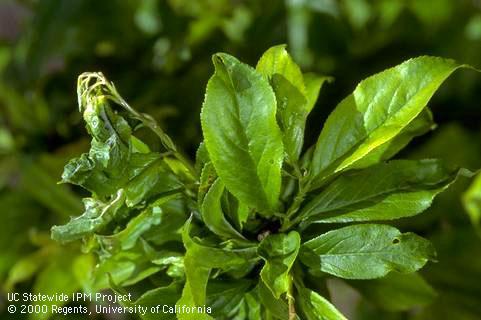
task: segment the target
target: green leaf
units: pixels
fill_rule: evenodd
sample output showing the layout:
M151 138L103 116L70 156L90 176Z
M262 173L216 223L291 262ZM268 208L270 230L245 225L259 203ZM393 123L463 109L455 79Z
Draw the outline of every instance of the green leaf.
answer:
M84 105L83 116L88 133L92 136L92 149L89 153L93 159L100 160L106 168L115 169L122 166L118 159L112 157L113 153L103 153L104 149L110 152L125 152L123 148L129 146L131 134L131 129L126 120L112 110L106 97L99 95ZM120 150L115 150L117 148Z
M215 69L215 73L208 82L206 94L201 116L202 128L207 149L216 170L229 191L251 207L261 210L274 209L277 205L280 190L281 178L281 168L283 157L283 149L281 132L276 122L276 103L275 96L267 80L250 67L241 63L236 59L226 54L216 54L213 58Z
M217 180L217 174L213 165L212 162L206 162L201 172L198 191L198 204L201 206L208 191L211 187L213 183Z
M210 160L209 155L204 142L201 142L196 152L195 159L195 168L199 175L200 174L204 167Z
M298 287L296 292L298 292L296 301L304 317L303 319L310 320L347 320L347 318L339 311L326 299L317 293L313 291L303 287Z
M83 254L77 256L74 260L72 264L72 272L80 286L80 290L81 289L85 292L94 292L94 289L92 287L92 274L95 268L97 263L96 259L93 254Z
M186 251L184 258L184 265L186 277L186 281L181 299L179 300L178 305L185 304L192 306L203 306L206 302L206 292L207 284L210 273L213 268L228 269L229 267L243 265L250 261L254 261L258 259L256 252L256 248L252 247L243 249L225 249L208 246L202 243L199 239L193 238L189 234L191 226L191 218L186 222L183 232L183 240Z
M246 223L250 216L253 212L245 203L241 202L230 193L224 193L223 204L226 208L226 214L233 223L237 230L242 231L245 223Z
M263 281L259 281L257 288L258 296L259 294L259 299L262 304L267 310L268 313L273 315L275 319L284 320L288 320L289 310L288 303L287 305L286 301L280 298L279 299L274 297L271 290L264 285Z
M160 155L153 153L147 154L132 154L129 166L129 182L125 185L126 201L127 206L132 207L149 198L181 189L182 185L175 175L168 168L163 159L158 156Z
M135 153L140 153L147 154L151 152L149 146L139 139L134 136L131 136L130 138L130 142L132 146L132 151Z
M456 179L459 169L450 168L440 160L394 160L387 163L377 164L366 169L347 172L335 180L305 206L299 215L303 218L302 227L306 226L312 223L342 223L360 221L391 220L415 215L427 209L431 204L434 197L448 187Z
M463 204L468 214L473 225L481 235L481 174L478 174L474 180L474 181L467 191L463 194Z
M108 203L104 203L99 200L96 200L92 198L84 198L85 211L81 216L73 218L65 225L57 226L52 226L51 231L52 239L64 243L79 239L96 231L107 225L111 221L115 218L118 212L125 200L125 194L122 188L120 189L116 196Z
M160 253L156 253L150 245L145 241L140 240L131 250L123 250L113 253L115 254L107 253L104 255L100 256L100 261L96 267L92 279L93 282L92 287L97 290L108 288L110 283L109 276L114 283L123 286L128 286L136 283L156 273L164 267L153 263Z
M245 294L252 286L253 282L249 280L228 280L230 281L222 280L212 280L208 282L207 291L207 296L206 305L212 307L212 316L218 319L228 319L237 313L238 309L243 301Z
M139 238L149 231L162 223L166 220L171 218L172 214L165 205L166 203L179 197L178 195L171 195L159 199L138 215L130 220L125 228L112 235L100 235L96 236L97 240L101 243L103 248L109 248L110 254L121 250L128 250L133 248L136 244ZM177 230L174 228L165 231L175 232ZM163 233L162 237L166 235Z
M183 253L176 252L170 251L166 251L164 252L159 252L155 259L151 260L153 264L162 266L166 268L166 273L169 277L174 278L184 278L184 268Z
M164 158L160 154L148 151L148 146L143 146L141 141L132 136L132 130L125 119L113 111L105 97L100 95L91 97L86 103L81 105L84 109L83 114L87 129L92 138L90 152L70 161L66 166L62 175L62 182L66 182L79 185L90 191L98 198L105 199L124 187L126 196L126 204L131 207L135 206L145 199L181 188L182 184L173 172L172 167L173 163ZM133 152L140 147L141 152Z
M258 71L268 78L272 77L276 74L282 76L294 86L301 94L305 94L306 90L302 73L298 65L293 60L286 50L286 45L278 45L270 48L262 55L257 64L256 69Z
M188 184L195 182L197 178L196 173L190 169L195 170L191 166L176 158L170 157L164 157L163 159L166 166L165 168L171 171L172 174L179 180L184 182Z
M364 168L380 162L384 160L388 160L409 144L413 138L423 135L431 130L433 130L436 126L433 120L433 116L429 108L426 108L412 121L395 137L390 141L383 144L370 153L350 168L353 169Z
M304 82L303 76L300 69L292 59L285 49L286 45L278 45L267 50L260 59L257 65L256 70L263 74L270 82L276 96L277 106L277 119L283 134L283 139L285 150L287 154L288 161L293 164L298 160L303 144L305 124L307 116L310 111L306 95L306 88ZM315 92L315 88L310 87L311 91ZM317 83L312 85L316 87ZM310 95L315 95L311 92Z
M262 279L265 284L272 292L275 298L279 298L284 293L288 291L291 280L289 274L289 272L297 256L300 245L300 236L296 231L292 231L288 234L276 234L268 236L262 240L258 247L258 254L265 260L265 264L260 274Z
M181 287L178 283L174 282L167 287L161 287L147 291L140 297L135 301L128 304L128 305L133 306L141 306L148 309L145 315L141 315L141 319L146 320L173 320L177 319L175 313L170 313L164 312L160 309L161 312L155 313L151 312L150 309L155 307L160 304L163 306L165 305L169 307L174 308L175 305L180 296L181 292Z
M217 248L202 242L198 237L192 238L189 234L191 223L191 217L186 223L182 235L182 239L188 254L193 256L197 259L196 264L199 266L210 268L224 268L235 265L241 265L251 261L256 261L260 259L257 256L257 248L253 246L240 249L231 249Z
M207 227L214 233L224 238L231 239L231 238L238 239L242 241L247 241L237 230L232 227L225 217L221 205L221 199L225 188L223 182L219 179L217 179L212 186L206 195L202 205L202 218Z
M395 138L407 125L419 115L426 106L432 96L446 78L455 70L462 66L451 60L424 56L409 60L393 68L389 69L363 80L356 88L353 93L343 100L330 115L323 128L316 145L313 156L310 174L314 188L321 185L328 176L345 170L353 166L360 160L374 151L379 147Z
M201 266L196 266L195 258L187 253L184 258L184 267L186 271L186 280L181 298L177 302L178 307L186 306L193 307L206 305L206 289L209 276L211 270L209 268ZM189 314L180 313L178 317L179 320L209 320L213 318L208 315L203 313Z
M306 96L307 102L306 109L309 113L314 108L315 104L318 100L319 92L324 84L324 83L333 81L332 77L325 76L321 76L313 73L305 73L304 76L304 81L306 89Z
M403 273L412 273L423 267L429 260L434 260L435 252L431 243L427 240L412 233L402 233L395 228L387 225L364 224L350 226L328 232L308 241L302 245L300 255L301 261L315 271L320 271L334 275L341 278L350 279L373 279L382 277L392 271Z
M121 182L116 179L111 177L109 178L101 169L97 168L95 162L91 159L90 159L88 154L82 154L79 158L71 159L65 166L64 171L62 174L62 182L78 185L95 194L103 198L113 193L117 190L119 184L125 182L125 176L122 176Z
M427 305L433 301L436 296L434 289L417 273L407 274L402 274L393 272L380 279L365 281L351 281L348 283L358 290L369 301L376 304L381 308L392 311L406 311L416 307Z
M261 304L258 297L257 290L255 289L250 292L245 294L245 300L247 311L247 320L254 320L261 319Z
M62 175L63 182L73 183L81 186L93 193L93 197L84 199L85 213L81 216L75 218L63 226L53 226L52 231L52 237L62 242L66 242L76 240L93 233L98 232L118 216L127 216L131 210L125 207L146 207L149 201L154 201L159 197L182 192L185 187L178 177L188 177L184 173L185 169L173 160L154 152L149 152L147 147L141 146L142 142L131 135L131 129L125 119L113 111L103 96L93 96L84 106L84 117L89 132L92 136L91 148L88 154L83 154L79 158L71 160L66 166ZM139 147L143 152L134 152Z
M185 203L185 200L172 195L172 199L169 195L169 202L163 202L164 197L151 204L152 211L159 210L158 205L160 205L161 212L151 212L154 215L161 213L161 220L159 224L153 224L151 228L142 235L142 238L157 246L173 241L180 242L182 241L182 228L188 218L188 210Z

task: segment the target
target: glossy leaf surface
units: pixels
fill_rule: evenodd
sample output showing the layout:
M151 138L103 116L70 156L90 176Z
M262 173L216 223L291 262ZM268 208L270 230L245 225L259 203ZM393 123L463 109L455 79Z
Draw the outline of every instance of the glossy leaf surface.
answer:
M218 54L213 57L215 68L215 73L208 83L201 116L201 120L205 143L211 160L217 172L229 191L242 201L252 207L262 210L272 209L276 207L280 191L281 176L280 171L283 158L283 147L281 133L276 121L276 101L274 93L267 80L253 69L227 54Z
M302 287L298 289L298 297L297 302L306 320L346 320L347 318L339 311L326 299L317 293L313 291Z
M341 223L361 221L391 220L414 215L423 211L430 206L434 197L446 188L455 180L459 170L455 168L451 168L439 160L394 160L387 163L382 163L365 169L345 173L330 184L307 204L300 214L303 218L303 226L313 222L322 223Z
M419 115L426 106L432 96L447 77L455 70L461 66L454 61L433 57L424 56L409 60L395 67L384 71L361 81L352 94L343 100L330 115L323 127L314 151L311 166L311 174L314 186L321 185L327 176L343 171L352 166L379 147L395 138L406 126Z
M404 273L411 273L424 266L426 262L435 258L435 250L429 241L412 233L402 233L394 227L384 225L364 224L350 226L327 232L303 244L300 255L303 262L313 270L325 272L346 279L373 279L382 277L392 271Z
M258 246L258 254L265 260L265 264L260 274L262 279L267 287L271 290L275 298L279 298L284 293L288 291L291 280L290 277L289 272L298 254L300 243L300 236L296 231L292 231L288 234L276 234L267 236Z
M226 220L221 204L221 199L225 188L223 182L219 179L217 179L212 186L206 195L202 207L202 216L204 221L209 229L216 234L222 237L230 239L230 238L234 238L242 240L247 240Z

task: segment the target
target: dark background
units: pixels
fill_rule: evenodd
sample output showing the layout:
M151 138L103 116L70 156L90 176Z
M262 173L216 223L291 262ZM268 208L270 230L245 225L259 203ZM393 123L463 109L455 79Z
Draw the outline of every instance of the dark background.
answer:
M445 56L481 69L481 0L404 1L400 0L287 0L283 1L227 0L108 0L66 0L18 1L2 0L0 4L0 279L2 294L11 291L54 292L88 290L82 269L92 263L92 257L80 254L78 245L61 246L49 239L50 225L63 223L82 211L81 190L57 184L66 161L87 149L89 142L76 103L76 77L84 71L102 71L131 105L154 116L169 135L192 157L201 138L199 116L206 83L213 70L210 58L214 52L227 52L252 65L272 45L286 43L290 52L303 69L334 77L335 81L323 88L316 108L309 119L306 146L315 141L325 118L341 99L352 91L357 83L367 76L419 55ZM396 223L403 229L414 231L433 240L439 252L439 262L426 267L422 272L439 294L431 306L408 312L386 312L360 298L345 288L334 289L350 297L348 301L337 301L341 308L354 319L481 319L481 244L461 203L462 194L471 182L461 178L452 188L437 199L432 208L418 217ZM430 102L438 128L425 136L416 139L399 157L441 157L448 161L474 170L481 167L481 75L473 71L460 71L449 79ZM0 317L8 318L5 298L0 297Z

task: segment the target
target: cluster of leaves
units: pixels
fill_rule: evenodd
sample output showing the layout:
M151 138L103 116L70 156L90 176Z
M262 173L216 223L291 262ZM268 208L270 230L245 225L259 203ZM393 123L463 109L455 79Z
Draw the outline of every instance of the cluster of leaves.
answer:
M52 235L54 239L66 242L90 236L84 245L86 250L97 250L102 262L99 272L102 277L94 281L93 287L102 288L107 286L106 272L110 272L113 282L120 284L135 283L142 279L167 267L169 275L179 276L179 258L182 266L181 255L175 242L181 241L179 230L185 222L190 204L187 195L191 195L194 182L193 171L171 141L150 117L136 112L119 96L112 84L108 83L101 74L84 74L79 79L78 90L79 104L92 139L90 152L67 163L61 181L79 185L92 193L93 198L84 198L85 211L83 215L70 221L67 225L52 228ZM142 125L151 128L159 137L168 151L164 153L152 152L149 147L133 135L133 128L139 129ZM125 107L127 114L123 116L113 111L110 105L112 101ZM165 243L169 243L163 252L156 252L153 246L161 246ZM119 272L111 272L112 266Z
M480 243L464 212L461 201L462 195L469 186L470 179L458 179L447 191L438 195L432 205L421 215L391 222L397 227L403 230L412 230L431 240L437 251L437 263L430 263L419 272L427 281L420 281L411 275L402 278L396 277L397 281L389 281L392 274L385 278L364 281L335 282L329 286L333 301L340 305L351 319L366 319L379 318L392 320L409 319L433 319L446 318L464 320L473 320L479 318L481 310L476 300L481 288L477 280L480 275L479 260L480 250ZM430 134L428 140L423 137L415 139L418 145L403 152L403 157L415 160L430 157L442 158L448 165L458 164L468 168L478 168L481 160L481 147L478 137L456 123L442 125ZM414 312L408 305L418 305ZM350 297L347 302L345 297Z
M15 290L35 293L92 291L89 277L94 263L93 255L81 253L78 243L62 246L50 239L50 226L68 221L69 216L80 214L83 209L80 189L57 184L65 162L88 149L88 141L81 131L81 118L75 110L71 83L82 69L100 68L105 70L123 86L135 92L135 102L139 109L155 110L151 114L159 121L170 117L169 128L183 127L182 136L176 136L179 143L194 146L198 143L195 122L177 114L197 114L185 111L199 104L201 93L190 88L189 99L178 99L175 93L188 83L206 81L208 64L203 60L193 61L192 57L201 55L211 44L232 46L228 43L240 41L247 22L255 15L253 8L247 8L245 3L233 6L227 1L191 7L191 1L112 1L101 3L90 0L75 1L49 0L39 2L7 0L0 3L0 106L0 205L4 210L0 240L0 272L1 294ZM189 63L193 66L188 72L174 73ZM0 317L7 314L6 305L0 303ZM31 318L48 318L49 314L31 316ZM135 59L136 67L123 68L118 66L132 65ZM149 81L139 81L139 76Z
M211 74L210 54L217 51L229 52L249 63L254 62L264 49L274 43L287 42L296 61L308 70L336 75L336 85L326 87L310 116L305 140L308 146L317 138L319 124L336 104L359 79L409 57L427 53L449 57L477 66L481 65L479 52L481 48L479 2L439 0L436 6L424 1L360 0L320 1L269 1L269 7L258 1L231 1L145 0L137 1L53 0L31 1L7 0L0 2L0 164L0 204L3 214L0 242L0 281L3 291L70 292L83 289L88 291L93 260L91 255L82 255L77 242L64 247L48 239L50 225L67 222L68 216L82 213L81 197L86 195L80 188L56 184L66 161L88 149L88 140L82 128L82 117L75 109L72 82L82 70L104 70L137 109L150 114L175 138L176 144L192 154L199 141L198 113L203 97L203 85ZM419 282L403 280L410 288L396 286L391 282L383 282L382 295L368 295L366 288L361 298L347 301L338 287L328 287L335 303L352 319L424 319L429 318L478 319L481 309L476 297L481 295L481 267L475 258L481 256L479 243L464 214L460 199L470 181L459 179L456 183L440 195L425 214L392 222L398 229L414 231L431 240L437 249L439 263L427 265L421 273L438 292L436 299ZM402 158L417 159L436 157L469 168L479 168L481 151L479 131L479 83L476 73L464 72L451 79L430 103L440 124L440 129L417 139L402 152ZM387 303L410 295L421 302L435 301L423 307L419 318ZM363 281L363 286L378 285L382 279ZM147 138L148 145L156 151L158 141ZM8 316L5 304L0 304L0 316ZM31 318L47 318L48 313Z
M434 197L453 183L460 174L471 175L467 171L435 159L411 160L389 160L415 137L433 129L433 120L427 105L433 94L450 74L462 66L451 60L425 56L413 59L361 81L354 91L337 106L326 121L315 145L305 148L303 143L306 120L316 101L321 87L330 78L301 72L282 45L266 50L255 69L224 53L213 55L215 73L208 82L201 117L204 141L197 151L195 165L191 165L171 140L150 117L131 108L102 74L89 73L79 76L78 88L79 106L92 139L90 151L68 162L62 176L63 181L81 186L93 195L84 199L85 213L65 225L52 227L52 237L62 243L83 238L85 250L97 252L100 262L95 272L96 289L111 285L116 291L142 283L142 291L152 288L133 303L148 304L156 300L181 305L213 307L213 314L195 314L196 319L344 319L343 315L329 302L324 285L330 276L350 280L378 279L378 286L403 283L407 279L426 287L424 280L416 272L436 256L434 248L428 240L412 233L403 233L393 226L377 223L419 214L430 206ZM163 151L154 151L139 138L146 127L162 141ZM403 309L417 305L416 301L406 298L393 306ZM178 319L191 319L193 314L177 314ZM362 280L357 287L363 292Z

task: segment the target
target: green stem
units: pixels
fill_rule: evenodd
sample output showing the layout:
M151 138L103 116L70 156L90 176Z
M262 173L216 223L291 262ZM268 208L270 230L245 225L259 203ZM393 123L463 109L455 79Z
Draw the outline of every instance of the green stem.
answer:
M284 222L280 230L281 232L285 232L300 221L300 216L296 217L292 222L291 219L298 211L301 205L304 200L307 193L310 188L310 183L309 179L305 184L301 176L299 179L299 190L292 204L289 208L286 214Z
M293 293L293 280L291 275L289 278L289 286L287 294L288 306L289 312L288 319L291 320L295 320L296 318L295 301Z
M144 125L149 128L158 136L165 148L169 151L188 169L194 178L197 174L195 169L191 163L184 155L180 153L175 145L168 135L164 132L154 119L150 117L138 112L129 105L118 93L114 85L109 83L108 87L113 94L114 95L110 97L117 103L126 109L131 113Z
M292 220L288 220L287 222L283 224L280 230L282 232L284 232L290 229L294 226L298 224L302 221L302 216L297 216L296 218Z

